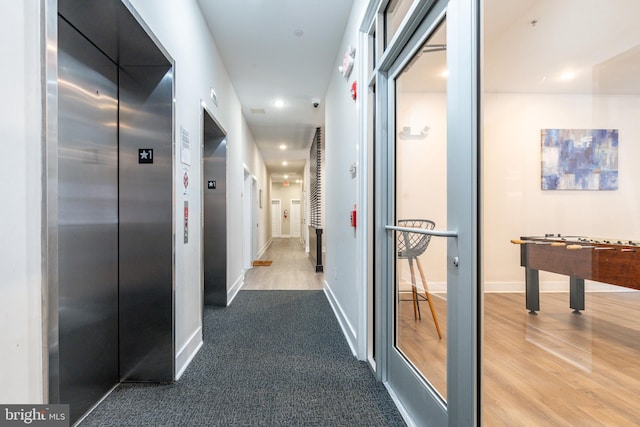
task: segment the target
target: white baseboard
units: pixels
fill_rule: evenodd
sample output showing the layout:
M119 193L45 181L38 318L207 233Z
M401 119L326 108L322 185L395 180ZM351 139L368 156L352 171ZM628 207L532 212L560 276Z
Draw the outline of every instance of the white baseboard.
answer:
M484 293L525 293L525 282L484 282ZM585 280L585 292L632 292L634 289ZM564 281L540 281L540 292L545 292L549 293L556 292L569 292L569 277ZM447 286L446 282L429 282L429 289L432 294L447 294ZM407 292L411 290L410 280L402 280L400 286L401 291ZM416 286L420 292L423 288L422 283L419 280Z
M191 336L184 345L178 352L176 356L176 376L175 381L179 380L182 375L195 356L203 345L202 330L202 326L200 326Z
M525 282L484 282L484 293L525 293ZM633 289L586 280L585 281L585 292L630 292L634 291ZM549 293L558 292L569 292L569 277L564 281L540 281L540 292L545 292Z
M521 282L484 282L484 293L525 293L525 287L524 280ZM632 292L635 290L620 286L610 285L605 283L595 282L592 280L585 280L584 285L585 292ZM566 280L540 280L540 292L569 292L569 277L567 276ZM429 291L433 294L447 294L447 282L439 282L429 281ZM411 281L409 277L402 277L400 283L400 289L403 291L411 291ZM422 283L419 278L416 284L419 291L422 290Z
M273 238L270 238L266 243L262 249L258 252L256 260L261 258L272 243L273 242Z
M428 285L430 293L447 293L447 282L442 282L428 281ZM409 278L402 277L400 283L400 291L411 291L411 282ZM423 290L423 285L419 278L416 284L418 291Z
M357 336L355 330L348 320L328 284L325 279L324 284L324 292L331 306L348 343L353 356L357 356Z
M244 283L244 271L240 276L234 283L231 288L228 289L227 296L227 305L228 307L241 289Z

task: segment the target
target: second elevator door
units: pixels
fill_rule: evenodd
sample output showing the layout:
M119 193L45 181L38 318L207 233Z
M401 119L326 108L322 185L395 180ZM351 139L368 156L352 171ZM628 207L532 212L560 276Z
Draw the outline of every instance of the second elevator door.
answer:
M59 243L59 305L60 403L71 403L71 419L75 419L86 411L119 381L118 363L118 111L117 66L61 18L59 22L58 84L59 88L59 142L58 163L59 185L58 191Z

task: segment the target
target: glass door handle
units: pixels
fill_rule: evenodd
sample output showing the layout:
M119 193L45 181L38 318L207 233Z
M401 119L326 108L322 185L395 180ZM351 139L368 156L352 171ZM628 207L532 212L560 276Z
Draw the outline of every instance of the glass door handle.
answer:
M433 236L444 237L453 237L458 238L458 230L428 230L417 228L400 227L396 226L389 225L385 225L385 229L388 230L400 231L409 232L427 235Z

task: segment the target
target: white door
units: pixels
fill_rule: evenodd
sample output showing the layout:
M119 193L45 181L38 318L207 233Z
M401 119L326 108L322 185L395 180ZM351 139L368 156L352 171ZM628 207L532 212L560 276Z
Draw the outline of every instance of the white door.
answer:
M242 220L242 226L243 234L242 232L243 250L243 267L246 269L251 268L252 260L251 246L253 230L252 210L251 189L251 177L248 169L244 169L244 184L242 196L242 207L243 211Z
M251 194L251 215L252 221L251 225L252 229L251 259L254 260L257 258L258 248L258 234L259 230L258 217L258 200L257 181L255 177L252 177Z
M301 200L297 199L291 199L291 221L290 225L291 229L291 237L300 238L301 232Z
M271 218L272 238L281 237L281 203L279 199L275 199L271 201Z

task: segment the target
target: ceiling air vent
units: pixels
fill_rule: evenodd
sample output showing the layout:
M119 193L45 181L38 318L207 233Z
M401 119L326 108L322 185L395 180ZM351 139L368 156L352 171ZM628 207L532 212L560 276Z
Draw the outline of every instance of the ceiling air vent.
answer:
M252 114L266 114L265 109L261 108L251 108L250 110Z

